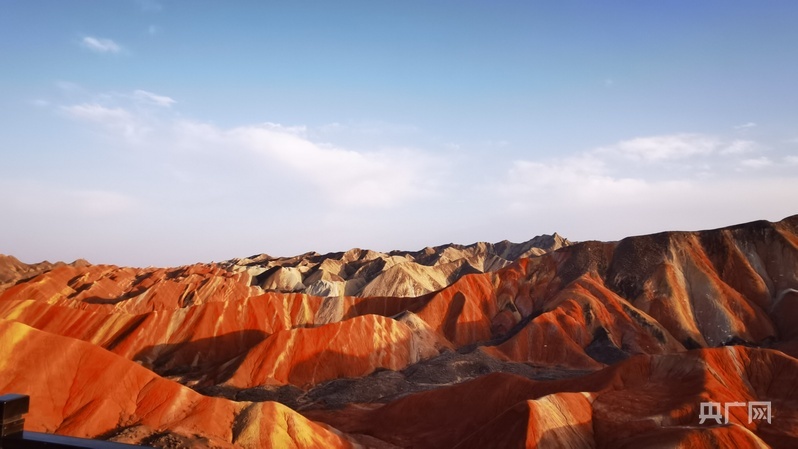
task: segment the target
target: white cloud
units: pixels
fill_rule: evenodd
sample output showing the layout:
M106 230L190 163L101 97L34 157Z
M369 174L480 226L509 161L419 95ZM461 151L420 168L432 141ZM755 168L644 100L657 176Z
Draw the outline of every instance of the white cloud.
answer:
M123 108L109 108L96 104L79 104L61 108L71 116L76 118L99 122L107 122L126 121L132 118L131 114Z
M305 127L286 127L272 123L260 125L238 127L222 133L232 146L242 145L264 164L278 164L300 176L302 180L316 186L331 202L348 207L371 207L388 208L410 200L433 196L442 161L417 150L400 148L368 152L359 152L309 140L303 135Z
M494 196L492 215L507 223L519 222L536 228L553 229L575 239L583 238L616 239L627 235L678 229L701 229L761 218L778 219L791 214L789 192L798 187L798 178L778 168L771 158L742 156L762 148L757 142L744 140L729 140L714 136L694 134L678 134L669 136L641 137L563 157L540 160L519 160L512 164L501 181L497 181L488 192ZM784 157L784 162L798 164L798 156Z
M143 161L137 169L147 178L148 199L162 215L141 217L142 222L164 219L182 231L188 223L202 223L204 235L241 234L240 248L269 251L284 241L303 242L303 250L319 249L319 242L362 245L366 242L420 234L424 244L437 239L470 238L454 231L466 229L492 229L497 239L556 231L573 238L619 238L629 234L681 228L696 229L740 222L739 211L744 210L746 219L775 218L791 204L787 193L798 181L777 166L786 155L767 154L772 158L756 158L760 144L754 141L699 134L641 136L566 156L515 161L502 172L492 171L491 164L454 171L460 162L413 148L341 144L340 134L353 126L334 122L322 128L269 123L225 126L184 117L171 97L142 90L133 92L105 94L62 108L64 113L81 122L97 125L112 136L111 143L123 142L138 152L132 159ZM98 211L127 203L112 196L85 194L81 195L84 214L92 212L87 204L103 205ZM252 232L254 222L263 224L262 232ZM119 159L130 158L130 153L118 152ZM226 249L232 258L238 250ZM464 197L466 206L455 202ZM255 234L261 243L251 243ZM376 142L386 141L383 133Z
M595 149L591 153L605 157L613 157L652 164L693 159L699 157L706 157L713 154L730 155L742 154L756 151L759 147L755 142L747 140L734 140L728 141L712 135L682 133L678 134L638 137Z
M144 90L136 90L133 94L134 98L138 100L153 104L158 106L167 107L171 107L176 101L170 97L158 95Z
M632 160L650 162L656 162L680 159L701 155L708 155L717 149L721 143L717 137L698 134L674 134L646 137L640 137L622 141L616 144L594 150L598 154L616 155Z
M740 162L741 165L746 168L757 169L763 168L772 165L772 161L768 158L763 156L758 158L745 159Z
M735 140L725 145L720 149L719 153L723 155L736 155L749 153L757 151L759 149L759 145L755 142L746 140Z
M102 38L98 38L90 36L86 36L82 39L81 43L84 47L96 52L101 53L118 53L121 51L121 47L117 43L110 39Z
M418 146L423 139L419 128L413 125L375 120L352 120L343 122L331 122L317 126L308 127L304 132L305 137L315 142L334 142L341 147L362 152L368 152L378 148L383 148L388 144L400 147ZM431 147L434 143L427 141L422 144Z
M95 103L84 103L74 105L61 107L61 110L67 114L71 118L100 125L112 131L121 133L124 138L131 139L139 139L147 130L145 124L131 112L121 107L108 107Z
M149 26L147 29L147 33L151 36L158 34L159 30L155 25L149 25Z
M748 122L743 124L735 126L734 128L739 130L740 129L749 129L758 126L756 123L752 122Z
M307 126L303 125L299 125L287 126L277 123L269 122L265 122L261 124L256 126L260 128L271 130L277 132L292 134L292 135L304 137L307 135L308 130Z
M798 165L798 156L787 156L784 158L784 162L789 165Z
M85 102L59 107L60 111L73 119L93 124L101 127L115 138L121 137L124 142L131 144L140 143L147 135L164 127L162 120L169 120L170 116L164 116L165 112L176 102L173 98L143 90L137 90L130 93L108 93L93 95L87 95L79 90L74 90L73 94L81 94L80 97L90 97Z
M328 204L346 208L363 207L386 209L415 200L432 198L439 195L441 177L445 175L448 164L445 160L416 149L404 147L379 148L371 151L358 151L321 141L313 137L318 133L303 126L288 126L270 122L226 128L181 117L169 109L176 102L172 98L143 90L138 90L130 94L115 93L96 96L100 101L81 103L60 108L71 118L102 127L116 142L123 142L145 151L156 148L177 159L196 159L215 160L234 172L226 175L216 167L202 166L200 170L217 170L211 175L199 173L193 175L184 167L179 167L180 180L231 178L226 182L235 183L236 172L248 173L255 167L294 184L290 189L307 198L321 198ZM156 108L142 107L153 104Z
M512 199L511 208L516 210L535 209L541 204L578 204L611 199L615 201L626 201L648 186L643 179L631 177L615 177L611 176L604 161L591 154L583 154L578 156L545 162L515 161L509 171L506 179L500 186L500 192Z
M497 189L491 216L505 224L505 232L514 232L514 228L541 229L547 232L556 231L575 240L589 239L614 240L628 236L672 230L695 230L713 228L761 218L776 220L795 213L790 193L798 189L798 178L772 177L725 179L676 178L661 180L632 177L584 168L583 161L556 161L548 163L515 163L508 173L507 179Z

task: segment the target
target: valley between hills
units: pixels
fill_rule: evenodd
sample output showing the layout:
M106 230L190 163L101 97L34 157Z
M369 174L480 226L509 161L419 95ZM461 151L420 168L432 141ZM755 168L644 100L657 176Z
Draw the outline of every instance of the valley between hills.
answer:
M554 233L522 242L451 244L411 251L378 252L358 249L338 253L275 257L263 254L226 261L169 268L138 268L91 264L86 261L27 264L0 254L0 392L31 395L26 430L168 448L477 448L798 447L798 214L776 222L758 221L712 230L632 236L616 242L572 242ZM752 419L746 407L732 407L722 420L706 419L702 403L768 402L771 419Z

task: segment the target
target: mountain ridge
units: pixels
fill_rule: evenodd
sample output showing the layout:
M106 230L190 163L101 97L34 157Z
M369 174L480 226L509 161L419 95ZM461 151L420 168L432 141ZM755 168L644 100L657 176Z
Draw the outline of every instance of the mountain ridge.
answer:
M290 257L274 257L264 254L225 261L220 264L235 272L245 271L254 276L253 284L258 285L266 291L291 292L302 292L319 296L393 296L412 297L438 290L450 284L466 274L494 271L508 265L519 258L542 254L572 244L555 232L553 235L542 235L520 243L513 243L506 240L495 243L478 242L467 245L451 243L414 251L395 250L385 253L357 248L346 251L323 254L312 252Z
M29 335L53 335L51 346L68 345L123 366L136 364L153 378L171 382L165 391L194 391L221 399L253 401L283 417L295 413L328 426L321 428L299 421L323 438L332 438L323 428L345 437L336 444L358 443L368 447L459 445L467 447L513 444L544 445L567 434L576 447L605 447L663 440L703 448L725 443L793 448L798 439L796 390L777 372L795 372L798 361L798 215L776 222L758 221L706 231L677 231L630 237L614 242L585 241L516 260L493 271L464 273L444 287L413 296L312 295L305 292L264 291L256 275L217 264L200 264L168 269L139 269L101 265L58 265L0 291L0 319L37 331L15 331L17 325L0 325L0 338L15 342ZM300 274L334 282L335 269L346 276L376 279L407 262L366 250L352 250L304 264L300 257L286 262ZM156 441L160 431L185 440L187 445L217 440L235 447L257 447L275 439L250 426L251 444L234 438L221 426L209 433L188 434L167 422L132 414L133 434L113 433L131 442ZM729 428L704 427L695 420L699 402L707 401L773 400L776 421L750 425L739 415ZM419 250L415 256L431 265L412 262L418 270L437 269L448 275L490 259L476 243L470 253L445 245L439 250ZM45 391L72 388L51 377L30 377L26 385L11 367L0 365L0 387L32 394L32 404L47 400ZM424 424L410 412L401 417L391 410L408 410L431 399L441 404L424 406L480 426L481 431L444 436L435 415ZM480 413L455 406L471 382L489 386L483 395L511 395L512 401L495 403L494 423L483 422ZM703 381L719 368L751 373L747 385L727 379L721 384ZM639 411L650 418L631 420L617 412L636 395L648 398ZM405 282L414 290L426 278L393 276L384 288L394 291ZM13 354L29 369L49 351L45 345L32 354ZM78 394L69 400L78 409L104 413ZM696 381L689 388L679 385L682 365ZM548 392L546 397L526 394L528 380ZM509 373L523 381L494 382ZM556 426L545 416L557 409ZM206 419L208 413L197 409L197 420ZM98 368L96 382L107 382ZM610 383L594 383L608 375ZM258 411L259 420L273 419ZM91 389L91 375L82 380ZM654 393L670 391L668 399Z

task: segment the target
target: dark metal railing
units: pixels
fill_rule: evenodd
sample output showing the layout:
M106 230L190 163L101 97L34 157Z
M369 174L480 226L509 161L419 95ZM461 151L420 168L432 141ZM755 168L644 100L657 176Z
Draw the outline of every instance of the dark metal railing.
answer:
M24 415L29 412L30 399L28 395L14 394L0 395L0 417L2 421L2 431L0 431L0 449L109 449L131 449L141 447L119 443L63 436L36 432L24 431Z

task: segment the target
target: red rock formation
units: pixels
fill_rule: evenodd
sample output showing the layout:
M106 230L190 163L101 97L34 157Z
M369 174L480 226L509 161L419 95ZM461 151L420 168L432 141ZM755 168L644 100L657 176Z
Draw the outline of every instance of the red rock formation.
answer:
M776 223L756 222L713 231L668 233L628 238L616 243L585 242L533 259L523 260L495 274L494 285L498 285L496 302L506 304L498 316L504 320L503 329L526 318L532 321L509 340L490 350L495 355L514 360L587 367L593 365L587 358L591 344L619 354L658 353L738 342L768 346L779 340L778 347L791 348L785 341L795 338L788 323L795 320L793 298L798 287L798 215ZM569 355L551 354L549 342L560 351L564 348ZM467 297L469 301L482 301L476 297ZM519 315L504 312L518 309Z
M507 265L508 260L537 252L508 244L466 247L446 246L413 253L381 254L357 249L333 256L305 255L289 260L264 257L222 265L201 264L172 269L134 268L80 264L30 267L5 257L7 280L0 288L0 356L0 389L53 398L52 405L31 412L36 428L82 436L106 434L116 428L119 440L154 442L164 432L188 444L255 447L285 444L347 444L348 440L274 403L250 404L200 396L185 386L234 397L286 387L312 397L367 375L373 387L382 379L395 383L384 394L402 394L407 383L425 389L476 377L484 369L517 365L536 372L597 371L584 377L542 383L506 374L486 375L468 383L401 398L386 405L362 404L337 411L317 410L305 412L347 432L361 444L425 447L548 446L555 441L577 447L634 447L655 442L692 447L766 444L790 448L796 441L796 360L783 353L798 355L798 215L777 223L757 222L712 231L663 233L606 243L584 242ZM701 401L735 402L754 399L772 400L780 421L749 424L737 410L729 426L700 426L694 423ZM440 383L411 379L413 368L434 369L430 359L446 348L472 359L436 358L476 366ZM297 283L312 284L328 297L262 291L262 285ZM449 286L417 297L342 296L343 291L424 291ZM783 350L747 349L739 344ZM687 350L737 344L723 349ZM305 402L318 408L324 399Z
M248 286L250 277L245 273L234 274L217 266L199 264L175 269L140 269L101 265L87 266L59 266L25 282L11 287L0 293L0 300L11 299L33 299L56 305L95 310L116 311L138 314L153 311L177 309L197 303L220 302L248 297L259 292Z
M378 369L401 369L411 364L438 354L438 349L425 338L403 323L377 315L367 315L314 328L301 328L277 332L249 351L235 372L226 384L238 388L245 388L261 385L274 385L291 384L303 387L308 387L324 381L339 378L364 376Z
M51 304L35 300L0 300L0 316L18 321L51 333L83 340L104 348L165 375L174 375L192 384L199 382L205 384L214 379L221 382L228 378L243 360L244 364L231 385L246 387L262 384L292 384L304 386L339 377L361 376L380 368L400 369L419 360L437 355L438 349L451 346L444 338L438 338L422 320L412 329L403 322L376 315L357 316L341 322L345 301L352 305L355 301L332 298L326 299L297 294L266 294L236 301L212 302L174 310L164 310L137 315L120 312L106 312L104 306L85 310ZM311 375L303 372L321 356L328 358L336 354L339 366L327 366L327 360ZM241 374L253 360L264 359L273 363L259 371ZM278 358L278 354L284 351L288 344L298 353L288 359ZM342 310L336 316L330 316L330 303L338 303Z
M236 402L199 395L188 388L161 378L142 367L85 342L49 334L12 321L0 320L0 364L0 391L14 391L31 396L31 408L26 420L26 430L54 432L83 437L94 437L128 427L138 427L154 433L167 431L194 440L199 439L214 447L352 447L349 441L326 427L309 421L286 407L272 402L256 403Z
M458 347L512 336L488 352L508 360L589 368L628 354L669 352L687 347L712 346L736 339L756 343L773 340L789 350L788 340L794 337L789 319L798 282L787 267L795 265L795 218L776 224L759 222L721 230L696 233L670 233L630 238L617 243L587 242L533 259L524 259L494 274L467 275L442 291L417 298L320 298L301 295L256 295L259 289L246 286L251 282L248 273L232 274L217 266L198 265L176 269L133 269L104 266L72 267L63 265L4 291L0 296L0 304L10 300L28 300L107 313L129 312L137 317L97 316L93 329L113 329L112 335L123 336L139 327L149 337L100 342L95 331L56 330L50 326L49 331L98 343L132 359L147 347L208 339L241 331L256 331L268 335L277 331L334 322L364 314L393 315L409 309ZM259 342L254 333L232 345L236 354L249 350ZM377 260L366 252L348 255L341 260ZM218 364L230 360L206 355L212 351L203 351L202 359ZM40 327L53 320L21 318L24 322ZM519 333L509 332L523 320L532 320ZM186 364L188 356L174 358L173 366ZM152 364L150 355L139 359ZM557 352L547 351L550 346L561 348ZM155 310L160 314L143 316Z
M583 377L558 381L538 382L507 374L493 374L462 384L406 397L375 409L351 407L345 410L305 412L307 416L327 422L346 432L367 434L402 447L427 448L450 447L549 447L553 445L565 447L646 447L653 442L699 448L730 445L734 447L790 447L798 438L798 388L794 381L798 376L798 361L777 351L736 347L728 347L662 355L642 355ZM701 401L724 403L755 401L772 401L772 419L770 424L763 420L748 422L747 408L732 407L729 416L730 425L720 425L713 421L700 422Z

